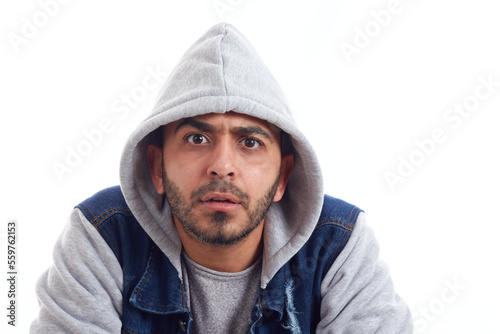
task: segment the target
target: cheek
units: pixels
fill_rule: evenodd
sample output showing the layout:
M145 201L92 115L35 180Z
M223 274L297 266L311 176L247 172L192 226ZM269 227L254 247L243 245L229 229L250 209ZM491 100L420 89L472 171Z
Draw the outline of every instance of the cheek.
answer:
M165 164L165 169L168 175L175 175L176 177L187 178L191 178L194 174L199 173L199 168L196 167L196 164L190 163L187 161L177 159L173 159Z
M201 169L198 164L190 162L187 160L180 159L177 157L170 157L172 158L165 162L165 172L170 181L177 185L185 196L189 197L193 190L199 185L200 181L200 175L202 175Z
M259 197L266 193L269 189L275 182L279 172L280 166L280 160L274 161L268 158L268 160L257 165L248 165L243 168L242 173L246 187L247 187L247 192L254 197Z

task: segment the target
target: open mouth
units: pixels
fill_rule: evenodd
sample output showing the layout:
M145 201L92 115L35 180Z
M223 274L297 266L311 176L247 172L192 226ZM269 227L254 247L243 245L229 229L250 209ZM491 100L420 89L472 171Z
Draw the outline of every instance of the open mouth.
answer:
M237 204L232 201L228 199L220 198L212 198L204 202L213 202L224 203Z
M201 204L206 208L212 211L225 211L227 212L237 210L240 206L240 201L236 198L230 194L222 193L217 194L215 193L211 193L202 197L200 200Z

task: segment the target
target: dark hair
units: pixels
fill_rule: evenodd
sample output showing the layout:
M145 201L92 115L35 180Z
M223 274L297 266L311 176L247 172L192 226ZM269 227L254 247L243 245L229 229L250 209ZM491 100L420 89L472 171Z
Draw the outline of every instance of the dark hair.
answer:
M281 133L281 154L284 155L288 153L290 153L294 155L295 151L289 134L282 130Z

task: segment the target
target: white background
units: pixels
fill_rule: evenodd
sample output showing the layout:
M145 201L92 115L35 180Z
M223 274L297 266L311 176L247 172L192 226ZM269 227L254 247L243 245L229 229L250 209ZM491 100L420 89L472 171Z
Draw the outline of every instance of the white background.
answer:
M151 89L122 119L114 110L125 94L137 93L150 68L169 72L187 48L212 25L223 20L234 24L252 42L285 90L300 126L312 142L323 166L326 192L362 207L380 243L382 259L389 264L395 285L414 313L417 333L500 333L498 318L500 294L498 226L499 177L500 71L500 6L492 0L375 0L297 1L221 0L229 6L221 18L214 6L215 0L153 1L76 1L3 1L0 6L0 76L1 144L0 233L1 238L0 333L26 333L38 310L34 287L36 280L51 263L51 250L73 207L102 188L117 184L119 159L125 139L151 109L159 88ZM17 328L7 327L6 232L9 218L18 220L18 277ZM91 152L59 180L53 168L55 161L64 165L68 152L87 140L83 132L96 129L104 118L113 122L112 130L91 148ZM448 109L467 100L471 103L482 76L498 83L460 124L443 120ZM420 163L391 189L385 175L388 171L397 175L401 157ZM435 128L440 128L447 140L437 144L429 154L418 153L416 141L430 138ZM358 51L347 56L340 46L349 44ZM390 18L379 13L389 7L394 11ZM51 15L44 14L42 3L53 3L48 7ZM368 38L358 33L370 28ZM485 95L489 91L484 87L478 90ZM35 23L35 30L26 27Z

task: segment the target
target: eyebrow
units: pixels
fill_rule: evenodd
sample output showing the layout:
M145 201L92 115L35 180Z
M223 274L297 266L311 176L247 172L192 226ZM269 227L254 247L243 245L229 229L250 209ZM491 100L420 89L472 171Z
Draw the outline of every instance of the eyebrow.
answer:
M213 132L215 131L215 127L213 125L193 119L194 118L186 118L177 126L174 132L175 133L177 133L179 129L183 128L181 127L191 126L199 130L209 132Z
M253 135L257 134L263 136L268 139L271 143L274 143L274 140L270 134L262 128L258 126L250 126L248 127L236 127L232 129L232 132L244 135Z
M231 129L231 132L239 134L248 136L257 134L262 136L269 140L272 143L274 143L274 140L270 133L259 126L239 126ZM216 132L216 127L211 124L200 121L193 118L185 118L176 128L174 132L175 134L182 128L187 126L191 126L201 131L210 132Z

